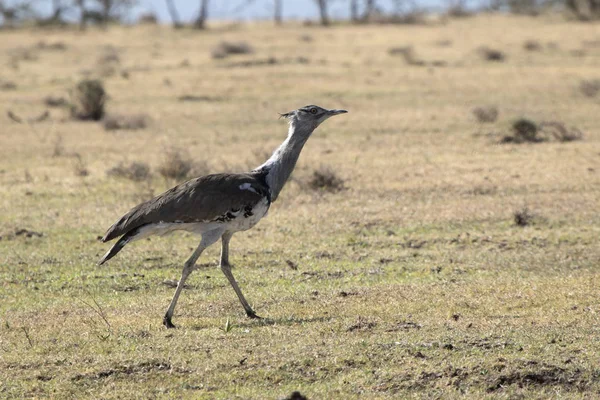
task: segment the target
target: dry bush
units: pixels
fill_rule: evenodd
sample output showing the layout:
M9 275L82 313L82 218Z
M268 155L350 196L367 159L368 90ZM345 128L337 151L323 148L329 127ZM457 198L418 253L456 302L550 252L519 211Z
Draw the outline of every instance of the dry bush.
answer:
M105 107L106 93L102 82L98 80L81 80L71 92L71 116L76 119L83 120L93 120L98 121L103 118L105 111Z
M600 79L596 79L592 80L584 80L580 82L579 90L586 96L589 97L593 97L597 96L600 91Z
M132 162L131 164L127 165L121 162L116 166L106 171L106 174L111 177L123 178L138 182L147 181L151 176L151 172L150 168L147 163L139 162Z
M404 47L396 47L388 49L388 54L394 56L398 55L403 57L405 61L408 65L421 66L425 65L425 61L418 59L412 46L406 46Z
M76 176L84 177L89 175L89 171L85 162L79 153L74 153L73 155L75 158L74 168L74 172Z
M105 116L102 120L102 124L105 130L134 130L143 129L147 127L149 118L146 114L133 114L129 115L115 114L111 114Z
M484 60L488 61L501 62L505 60L506 56L502 51L495 49L490 48L486 46L482 46L477 50L478 52Z
M5 91L18 89L16 83L12 81L4 80L0 79L0 91Z
M503 141L506 142L520 143L531 142L539 142L543 140L542 138L538 136L539 128L537 124L533 121L525 118L520 118L513 122L512 127L512 136L506 136Z
M52 157L60 157L66 154L62 136L58 135L60 136L57 136L54 142L53 149Z
M34 46L38 49L42 50L59 51L63 51L67 50L67 45L63 42L58 41L60 42L47 43L44 41L40 41Z
M44 98L44 104L49 107L65 107L69 105L68 101L65 98L56 96L48 96Z
M345 188L344 184L344 180L337 175L334 170L329 167L325 166L320 166L319 169L314 170L312 175L308 182L308 187L314 190L336 192L343 190Z
M158 169L159 174L166 179L170 179L178 181L208 174L210 169L208 163L204 161L193 161L188 154L180 150L173 149L166 152L163 162Z
M211 53L213 58L218 59L226 58L230 55L243 54L250 54L254 53L254 49L247 43L243 41L235 42L231 42L223 41L214 48Z
M583 133L578 129L574 127L568 128L563 122L557 121L549 121L540 123L540 129L545 133L554 139L560 142L567 142L579 140L583 139Z
M528 207L525 206L513 212L513 217L514 223L518 226L524 227L532 224L534 219L534 216L528 208Z
M542 50L542 46L540 42L536 40L528 40L524 42L523 47L526 51L535 52L540 51Z
M307 34L302 34L304 35L299 36L299 40L305 42L312 42L314 40L312 36Z
M498 108L493 106L482 106L478 107L475 107L472 111L474 115L477 119L479 123L492 123L496 121L498 117L499 113Z

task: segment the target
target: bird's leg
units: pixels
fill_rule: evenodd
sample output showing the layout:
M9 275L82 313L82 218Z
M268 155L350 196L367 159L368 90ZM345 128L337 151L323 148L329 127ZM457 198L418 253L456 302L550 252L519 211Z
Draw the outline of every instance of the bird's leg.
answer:
M174 311L176 305L180 294L182 290L186 280L191 273L194 269L196 262L205 248L208 247L205 243L203 238L198 247L187 261L185 262L181 277L179 281L174 295L167 311L163 319L163 324L168 328L175 328L171 321Z
M229 263L229 242L232 236L232 233L225 233L222 237L222 247L220 263L220 267L222 271L226 276L238 297L246 313L249 318L261 318L257 316L248 303L242 293L236 281L231 272L231 267Z

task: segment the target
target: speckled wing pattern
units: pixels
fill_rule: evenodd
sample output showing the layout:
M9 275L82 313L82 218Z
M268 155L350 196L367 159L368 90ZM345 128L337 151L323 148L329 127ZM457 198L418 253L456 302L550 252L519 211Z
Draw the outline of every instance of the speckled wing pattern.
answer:
M193 179L174 187L150 200L140 204L129 211L117 222L109 228L102 240L106 242L116 238L130 231L145 225L164 222L169 223L189 223L217 221L231 211L254 207L258 202L266 198L270 201L269 189L260 173L247 173L245 174L215 174Z

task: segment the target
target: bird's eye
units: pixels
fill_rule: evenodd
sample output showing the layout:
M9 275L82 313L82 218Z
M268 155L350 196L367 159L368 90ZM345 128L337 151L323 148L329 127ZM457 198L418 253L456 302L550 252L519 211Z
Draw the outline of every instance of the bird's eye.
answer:
M312 114L316 114L318 110L316 108L312 108L311 110L310 108L310 113Z

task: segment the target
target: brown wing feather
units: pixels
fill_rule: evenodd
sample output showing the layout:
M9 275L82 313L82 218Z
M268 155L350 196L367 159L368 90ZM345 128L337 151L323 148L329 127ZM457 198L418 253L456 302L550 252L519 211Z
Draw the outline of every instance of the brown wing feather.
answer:
M231 210L255 204L268 195L268 189L264 183L252 174L215 174L196 178L176 186L150 200L140 204L132 209L111 227L108 230L102 240L109 241L143 225L162 222L194 222L211 221ZM240 185L250 183L257 192L240 189Z

